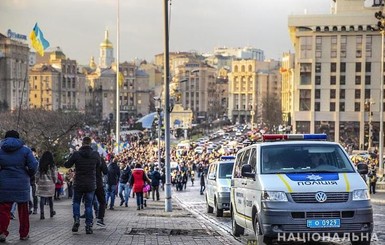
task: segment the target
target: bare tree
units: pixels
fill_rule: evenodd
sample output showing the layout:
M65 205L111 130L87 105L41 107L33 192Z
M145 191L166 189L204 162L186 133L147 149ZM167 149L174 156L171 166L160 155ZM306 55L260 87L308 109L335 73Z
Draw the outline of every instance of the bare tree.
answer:
M263 110L262 114L263 120L266 124L270 126L274 125L278 125L282 123L282 113L280 100L279 100L275 98L270 98L266 97L262 99L263 106Z
M50 150L54 153L57 159L62 159L62 156L65 155L68 150L68 145L70 140L70 136L75 134L77 129L88 123L85 115L77 112L48 111L39 109L26 110L0 113L0 132L3 136L5 132L12 129L17 130L20 134L20 136L28 146L35 147L40 151Z

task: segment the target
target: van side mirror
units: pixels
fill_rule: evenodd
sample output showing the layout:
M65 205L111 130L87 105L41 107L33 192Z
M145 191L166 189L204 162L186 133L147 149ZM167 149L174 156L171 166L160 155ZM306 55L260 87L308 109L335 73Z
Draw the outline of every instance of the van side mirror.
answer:
M357 170L359 174L363 174L364 175L368 173L368 165L366 164L361 163L357 165Z
M241 173L242 177L251 178L255 179L255 173L252 173L252 169L251 165L247 164L243 165L241 169Z
M216 178L215 174L213 173L211 174L209 174L208 177L209 180L215 180Z

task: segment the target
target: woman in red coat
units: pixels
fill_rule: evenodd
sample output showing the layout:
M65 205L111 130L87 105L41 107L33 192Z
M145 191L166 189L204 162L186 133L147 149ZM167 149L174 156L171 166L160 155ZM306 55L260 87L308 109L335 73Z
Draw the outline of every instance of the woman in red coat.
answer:
M60 200L60 195L62 190L63 184L63 180L64 182L63 178L62 173L61 175L58 171L57 174L57 180L55 184L55 193L54 200Z
M141 165L142 164L137 163L134 168L130 179L130 184L134 193L135 193L137 204L137 210L143 209L143 188L145 184L145 182L150 182Z

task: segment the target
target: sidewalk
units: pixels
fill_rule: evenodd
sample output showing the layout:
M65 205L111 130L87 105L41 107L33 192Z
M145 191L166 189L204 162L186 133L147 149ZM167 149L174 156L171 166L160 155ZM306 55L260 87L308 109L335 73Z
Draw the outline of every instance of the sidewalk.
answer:
M370 195L371 199L371 202L374 204L381 205L385 205L385 190L378 190L377 189L376 194L372 194Z
M40 220L40 214L30 215L30 239L27 241L20 241L18 230L18 219L12 220L9 229L10 233L7 239L7 244L98 244L174 244L183 245L206 244L241 244L230 235L217 230L209 224L205 224L189 212L181 208L175 199L172 200L173 204L173 212L164 212L164 200L156 202L149 199L147 201L147 208L141 211L136 210L136 199L130 198L129 203L129 207L123 207L115 206L115 210L106 210L105 222L107 226L106 228L100 228L94 224L94 234L89 235L85 234L85 228L84 219L81 219L81 225L78 233L73 233L71 230L73 222L72 213L72 202L68 199L64 199L54 202L54 208L57 214L52 218L46 216L46 220ZM121 199L117 198L115 202L119 205ZM49 207L45 206L45 212L48 213Z

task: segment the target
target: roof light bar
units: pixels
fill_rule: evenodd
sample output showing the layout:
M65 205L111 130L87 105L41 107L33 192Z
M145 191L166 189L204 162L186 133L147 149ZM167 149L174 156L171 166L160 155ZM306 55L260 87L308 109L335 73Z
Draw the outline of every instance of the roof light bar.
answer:
M262 136L264 142L268 141L272 141L291 140L325 140L327 139L327 135L325 134L266 134Z

